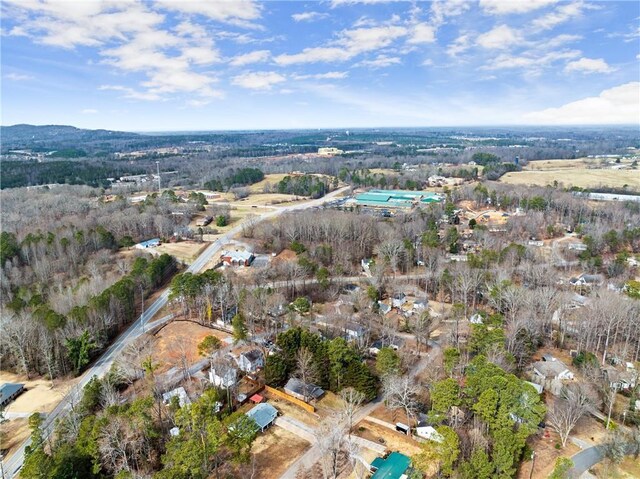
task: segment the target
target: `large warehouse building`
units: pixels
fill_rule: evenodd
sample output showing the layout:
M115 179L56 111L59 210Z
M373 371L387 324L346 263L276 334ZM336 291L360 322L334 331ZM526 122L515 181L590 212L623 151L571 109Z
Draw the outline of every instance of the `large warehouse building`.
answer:
M418 205L422 205L442 201L442 196L436 193L421 191L395 190L384 190L374 189L356 196L353 201L355 205L360 206L374 208L411 208Z

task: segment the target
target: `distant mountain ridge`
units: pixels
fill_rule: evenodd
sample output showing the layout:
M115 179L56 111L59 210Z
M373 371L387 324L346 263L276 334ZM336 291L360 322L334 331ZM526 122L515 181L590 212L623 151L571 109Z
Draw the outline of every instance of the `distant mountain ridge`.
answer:
M121 139L123 140L139 138L140 135L133 133L100 129L95 130L83 129L65 125L42 125L16 124L18 125L4 126L0 126L0 133L4 149L9 147L14 148L22 146L26 147L51 142L55 143L78 142L82 142Z

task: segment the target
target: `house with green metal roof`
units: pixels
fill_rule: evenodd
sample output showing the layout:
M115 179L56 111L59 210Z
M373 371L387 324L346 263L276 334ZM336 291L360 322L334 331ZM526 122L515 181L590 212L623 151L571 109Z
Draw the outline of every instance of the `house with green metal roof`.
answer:
M371 479L403 479L407 477L406 473L410 466L410 458L407 456L398 452L393 452L385 458L376 458L371 464L371 468L373 472Z

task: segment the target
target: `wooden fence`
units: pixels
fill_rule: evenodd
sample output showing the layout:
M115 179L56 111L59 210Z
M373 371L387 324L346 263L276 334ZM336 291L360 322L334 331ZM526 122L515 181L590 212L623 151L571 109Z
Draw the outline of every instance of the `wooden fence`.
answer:
M315 413L315 407L312 405L307 403L284 392L271 387L265 385L265 389L267 392L292 403L298 406L311 413Z

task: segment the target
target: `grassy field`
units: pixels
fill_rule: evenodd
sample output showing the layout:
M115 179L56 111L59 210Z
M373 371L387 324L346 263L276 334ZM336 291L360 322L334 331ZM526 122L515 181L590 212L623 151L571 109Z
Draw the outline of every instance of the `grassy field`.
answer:
M209 244L198 243L193 241L183 241L185 242L173 243L164 243L157 247L156 250L161 253L166 253L175 257L181 261L189 264L195 260L199 255Z
M553 185L556 180L560 186L569 187L574 186L583 188L604 187L612 187L621 188L626 186L630 192L640 190L640 172L635 170L588 169L581 167L576 168L563 168L531 171L525 170L518 172L511 172L504 175L499 181L507 184L522 185L535 185L542 186Z
M612 169L610 165L604 163L602 159L581 158L573 160L550 160L532 161L520 171L507 173L499 180L504 183L519 185L535 185L542 186L553 185L556 180L560 186L569 187L574 186L583 188L602 187L612 187L621 188L625 186L631 191L640 191L640 171L636 170ZM625 159L620 164L629 164L631 160Z

